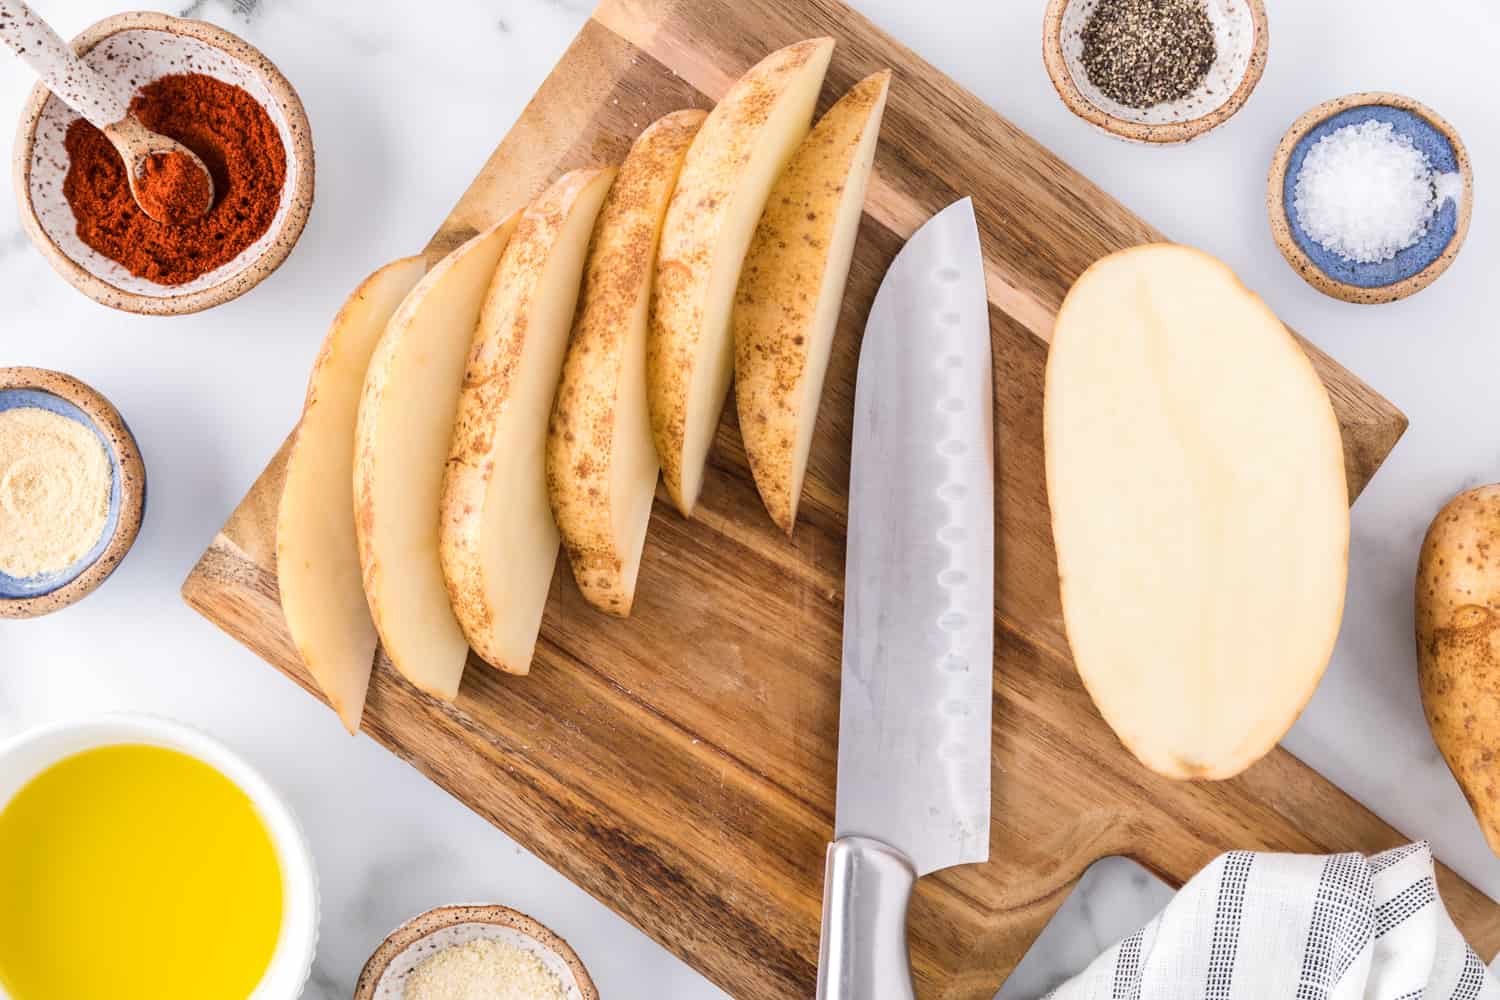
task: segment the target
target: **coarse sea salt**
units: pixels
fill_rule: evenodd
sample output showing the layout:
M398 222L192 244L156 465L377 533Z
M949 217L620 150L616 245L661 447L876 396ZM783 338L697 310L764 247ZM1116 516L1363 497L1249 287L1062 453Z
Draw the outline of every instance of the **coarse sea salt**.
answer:
M1457 174L1435 174L1425 154L1389 123L1372 119L1337 129L1314 144L1305 157L1295 183L1294 206L1301 229L1324 248L1350 261L1367 264L1385 262L1422 239L1443 200L1459 197L1463 186Z

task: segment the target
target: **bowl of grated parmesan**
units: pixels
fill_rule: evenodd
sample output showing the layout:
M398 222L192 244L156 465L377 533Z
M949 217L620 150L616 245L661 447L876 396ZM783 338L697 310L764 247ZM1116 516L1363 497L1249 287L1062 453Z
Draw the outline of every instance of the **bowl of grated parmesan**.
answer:
M1415 100L1392 93L1356 93L1320 104L1299 118L1282 139L1274 155L1268 181L1267 204L1273 236L1284 257L1310 285L1331 296L1355 303L1385 303L1404 298L1428 286L1449 267L1464 243L1472 214L1473 182L1469 155L1451 124Z
M368 960L356 984L355 1000L599 1000L596 987L576 953L561 937L525 914L499 905L460 905L435 908L412 918L391 933Z

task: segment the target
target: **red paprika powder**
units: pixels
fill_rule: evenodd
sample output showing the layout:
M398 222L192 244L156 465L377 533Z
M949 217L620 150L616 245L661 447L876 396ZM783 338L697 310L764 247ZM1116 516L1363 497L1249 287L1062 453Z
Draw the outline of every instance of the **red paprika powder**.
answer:
M193 160L190 155L178 149L169 152L153 154L145 158L140 174L136 179L136 198L141 207L152 219L173 224L182 224L200 217L212 206L212 187L210 178Z
M62 190L76 217L78 237L87 245L125 267L132 274L163 285L181 285L230 262L266 232L277 213L286 176L286 153L279 134L267 111L243 89L202 74L180 74L162 77L143 88L132 102L131 111L147 128L177 140L203 160L213 180L214 204L206 214L187 222L167 224L152 220L133 199L123 161L103 133L82 119L71 124L64 143L71 160Z

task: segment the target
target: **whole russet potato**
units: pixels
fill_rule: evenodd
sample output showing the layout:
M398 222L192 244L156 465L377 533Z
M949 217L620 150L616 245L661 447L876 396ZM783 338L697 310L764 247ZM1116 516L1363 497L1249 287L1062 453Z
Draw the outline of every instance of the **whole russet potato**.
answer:
M1500 483L1469 490L1453 498L1438 514L1427 531L1419 559L1415 597L1419 681L1427 720L1436 742L1463 791L1492 850L1500 855Z

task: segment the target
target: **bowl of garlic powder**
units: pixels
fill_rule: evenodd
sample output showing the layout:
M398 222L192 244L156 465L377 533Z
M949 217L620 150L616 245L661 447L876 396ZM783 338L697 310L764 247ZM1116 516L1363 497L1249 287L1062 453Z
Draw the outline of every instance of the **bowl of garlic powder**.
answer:
M97 391L69 375L37 368L0 368L0 618L33 618L71 605L96 589L120 563L139 534L145 507L145 474L139 448L118 411Z
M1385 303L1404 298L1428 286L1449 267L1464 243L1472 214L1473 180L1469 156L1454 127L1424 105L1403 95L1373 92L1353 94L1322 103L1297 119L1278 145L1269 174L1267 204L1273 236L1284 257L1310 285L1331 296L1355 303Z
M412 918L387 937L366 964L355 987L354 1000L452 1000L456 998L492 1000L598 1000L598 991L578 956L561 937L523 913L498 905L441 906Z

